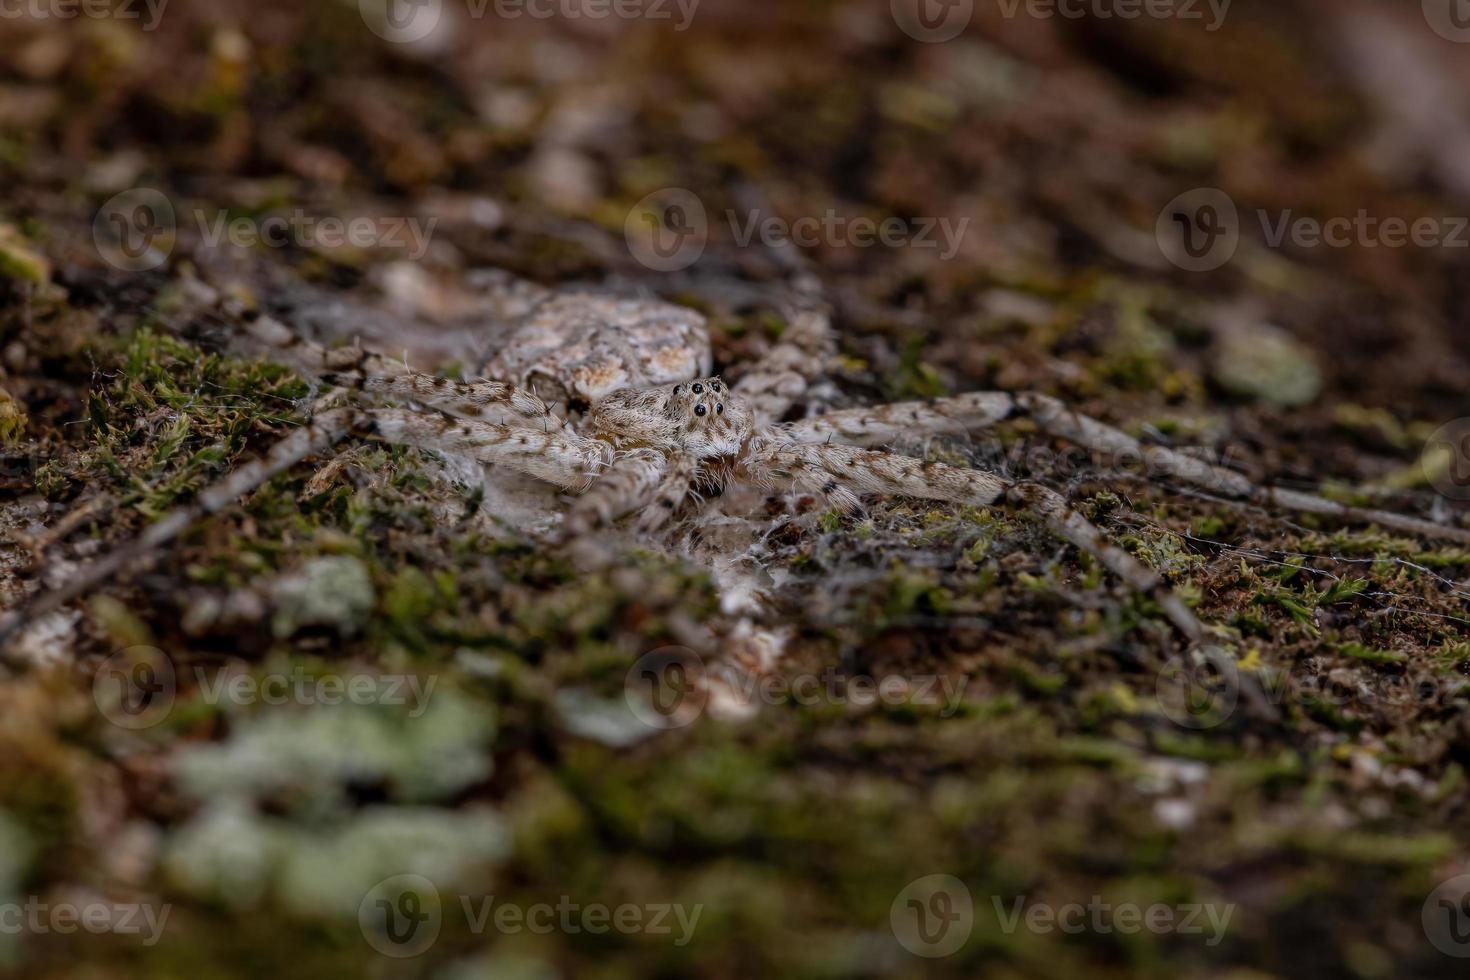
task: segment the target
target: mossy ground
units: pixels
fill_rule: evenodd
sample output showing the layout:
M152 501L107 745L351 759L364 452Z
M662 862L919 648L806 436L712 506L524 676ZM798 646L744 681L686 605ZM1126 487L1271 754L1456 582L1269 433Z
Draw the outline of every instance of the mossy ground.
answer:
M782 577L770 619L793 633L782 677L937 678L958 702L780 698L744 724L713 718L624 745L617 713L631 666L722 617L714 581L696 566L651 548L595 578L480 509L476 490L443 482L430 455L363 442L287 472L191 531L149 567L80 604L53 665L0 682L0 892L168 904L164 941L51 934L0 945L17 976L919 976L1451 976L1455 963L1427 944L1419 913L1436 884L1466 869L1467 551L1223 503L1058 449L1023 424L908 450L1046 479L1185 595L1229 650L1237 700L1182 726L1159 693L1184 651L1159 612L1022 514L878 501L859 516L773 508L768 570ZM469 25L478 45L428 65L382 47L346 5L178 9L146 38L111 20L66 30L0 24L4 76L56 94L44 118L1 130L0 352L23 430L6 414L3 588L18 597L42 567L65 568L128 536L303 422L311 381L232 346L229 325L188 306L178 287L195 266L270 305L291 281L383 306L402 299L377 274L399 255L296 247L217 255L181 228L173 263L145 274L107 267L90 239L109 164L193 207L259 216L280 205L397 214L486 194L508 206L500 225L445 220L427 267L446 282L490 264L548 283L623 276L699 304L711 317L720 366L734 369L781 333L779 310L719 296L699 274L776 295L784 276L771 254L718 240L686 285L650 278L615 247L628 206L658 186L697 187L715 221L753 181L780 212L975 216L961 255L822 247L807 256L835 304L842 345L828 397L852 404L1003 386L1047 390L1137 433L1159 434L1288 482L1417 512L1432 501L1416 458L1429 431L1466 411L1464 350L1454 346L1466 259L1451 251L1282 255L1251 248L1220 272L1197 278L1139 261L1126 244L1180 188L1219 185L1249 205L1434 214L1454 203L1370 171L1361 147L1372 116L1297 6L1242 3L1214 42L1187 25L989 24L947 46L900 43L883 3L710 9L686 36L639 24L611 48L569 25ZM652 934L472 933L458 898L505 903L679 904L703 909L692 942ZM251 676L393 675L434 683L424 711L211 703L205 682L226 668ZM386 960L363 942L351 901L368 877L403 869L433 877L447 902L441 939L418 959ZM1233 908L1225 935L1008 930L1011 904L1058 905L1107 901ZM1239 392L1221 334L1240 312L1286 328L1322 390L1309 407L1289 410ZM923 961L895 942L889 909L910 881L937 873L963 879L976 903L973 934L953 956ZM137 733L110 723L93 700L93 676L114 651L146 644L168 652L180 685L169 716ZM575 148L595 174L593 201L546 185L545 130L593 97L609 100L625 126L581 125ZM329 605L284 600L304 581L328 582Z

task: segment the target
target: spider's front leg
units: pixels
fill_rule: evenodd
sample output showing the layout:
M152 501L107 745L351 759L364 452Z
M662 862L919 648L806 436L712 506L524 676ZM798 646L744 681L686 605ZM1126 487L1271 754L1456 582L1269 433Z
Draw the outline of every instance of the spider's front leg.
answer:
M642 509L637 522L638 531L643 534L650 534L662 528L690 494L700 475L701 461L693 455L677 452L668 460L667 469L651 498Z
M547 431L570 428L565 420L556 416L539 396L527 389L497 381L458 382L441 377L414 372L392 376L370 376L355 378L330 374L323 379L329 384L359 388L369 393L418 402L455 416L502 425L531 427Z
M398 409L364 409L354 414L356 425L387 442L464 455L486 463L499 464L569 490L584 491L600 476L608 463L611 449L607 444L562 429L546 431L522 426L501 425L451 417L437 413Z
M663 453L649 449L627 451L616 457L590 488L573 502L563 525L562 540L584 538L612 524L622 517L645 508L653 501L668 469L668 459Z
M958 435L984 430L1013 417L1030 417L1044 433L1110 459L1141 461L1151 473L1176 480L1223 497L1296 512L1317 514L1349 523L1370 524L1411 535L1470 544L1470 530L1391 512L1351 506L1318 495L1280 488L1256 486L1247 476L1164 446L1146 445L1119 429L1075 411L1056 398L1033 393L979 392L924 402L909 402L836 411L786 424L779 429L782 438L799 444L833 442L862 446L885 445L903 436Z
M1193 643L1206 638L1205 627L1181 599L1156 574L1107 539L1103 532L1075 510L1056 492L1036 484L1015 484L996 475L888 453L836 445L805 445L769 442L755 444L741 461L742 475L765 486L787 485L808 492L821 493L841 505L856 503L852 490L962 503L989 508L1007 499L1034 512L1044 520L1055 535L1091 555L1134 590L1156 600L1172 623Z

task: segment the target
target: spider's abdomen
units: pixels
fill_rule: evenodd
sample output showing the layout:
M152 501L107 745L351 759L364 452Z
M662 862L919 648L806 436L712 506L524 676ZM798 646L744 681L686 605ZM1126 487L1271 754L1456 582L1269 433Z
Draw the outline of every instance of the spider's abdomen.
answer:
M578 400L594 406L615 391L686 381L710 372L711 352L705 320L698 312L650 298L631 298L591 291L554 294L534 307L512 331L505 346L481 368L483 377L531 387L547 401L564 404Z

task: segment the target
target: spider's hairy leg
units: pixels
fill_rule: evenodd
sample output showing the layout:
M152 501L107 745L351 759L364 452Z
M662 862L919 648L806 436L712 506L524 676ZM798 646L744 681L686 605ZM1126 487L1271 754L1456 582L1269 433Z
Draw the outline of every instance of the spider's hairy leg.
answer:
M356 426L390 443L469 456L485 463L499 464L572 491L585 491L602 472L612 449L604 443L582 437L568 430L543 430L453 418L441 414L399 409L363 409L355 413Z
M776 345L763 356L732 389L747 402L759 427L779 420L822 374L835 346L829 314L825 311L809 310L796 315Z
M1149 473L1177 480L1222 497L1290 511L1316 514L1349 523L1370 524L1419 537L1470 544L1470 530L1382 510L1349 506L1311 493L1259 486L1242 474L1163 446L1145 444L1114 427L1072 410L1057 398L1033 393L977 392L954 397L835 411L780 426L780 437L799 443L833 442L863 446L885 445L902 436L952 435L980 431L1018 415L1031 418L1044 433L1105 456L1143 461Z
M655 490L653 498L641 511L637 524L639 532L645 534L653 533L662 527L691 493L700 472L700 460L692 455L679 453L673 456L661 481Z
M1108 539L1100 529L1071 507L1064 497L1048 488L1032 482L1013 485L1008 495L1012 501L1041 516L1055 535L1091 555L1132 589L1153 599L1173 624L1194 644L1206 639L1206 629L1177 593L1168 587L1162 578Z
M919 498L955 501L989 508L1002 500L1010 484L993 474L923 461L905 456L838 445L799 445L771 442L755 445L740 462L746 476L760 486L785 485L826 496L847 509L856 504L853 492L885 493Z
M1312 494L1272 487L1260 487L1241 474L1164 447L1146 446L1118 429L1074 411L1057 399L1037 394L1016 395L1017 407L1035 420L1043 431L1096 452L1143 460L1150 470L1224 497L1287 510L1322 515L1349 523L1375 524L1383 528L1415 536L1470 544L1470 530L1381 510L1349 506Z
M1206 637L1205 628L1178 596L1168 589L1159 576L1108 540L1101 530L1071 508L1059 494L1036 484L1016 484L995 475L881 452L836 445L799 445L772 443L755 446L742 463L751 480L768 485L783 483L835 497L848 489L970 504L990 508L1007 498L1037 513L1057 536L1093 556L1132 589L1158 600L1168 618L1193 643Z
M349 433L354 413L348 409L337 409L318 416L277 443L262 457L239 467L217 482L203 490L193 502L162 517L132 540L116 546L106 555L78 571L60 588L40 595L27 605L0 618L0 642L20 628L76 598L83 596L119 573L143 563L159 547L170 542L201 518L217 512L302 460L325 451Z
M563 536L568 539L586 536L610 525L620 518L644 507L652 500L667 470L667 457L656 450L640 449L617 455L589 489L573 502L563 525Z
M859 446L882 446L905 436L958 435L988 428L1011 417L1016 409L1015 399L1005 392L980 392L929 401L917 401L835 411L779 426L781 438L804 444L831 442Z
M455 416L509 425L523 425L545 430L566 428L567 423L553 414L543 400L527 389L497 381L460 382L415 371L394 376L371 376L356 378L349 376L328 375L323 378L329 384L360 388L367 393L414 401L439 409Z

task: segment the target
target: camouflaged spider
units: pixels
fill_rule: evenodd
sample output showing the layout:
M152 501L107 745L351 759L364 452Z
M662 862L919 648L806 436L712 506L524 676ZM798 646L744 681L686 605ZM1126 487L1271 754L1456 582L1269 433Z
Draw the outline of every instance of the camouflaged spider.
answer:
M560 538L585 537L630 516L642 533L652 533L708 490L736 483L816 494L843 510L856 507L859 494L887 494L989 507L1009 503L1038 515L1055 535L1091 555L1132 589L1153 596L1173 624L1193 643L1208 634L1193 612L1153 572L1116 545L1054 491L1039 484L871 449L905 436L967 433L1019 416L1030 417L1044 433L1104 453L1145 459L1156 473L1225 497L1470 543L1470 532L1392 513L1356 509L1305 493L1256 486L1244 476L1161 446L1148 446L1045 395L982 392L935 400L840 410L791 422L781 421L823 371L833 342L827 316L815 309L796 315L782 339L731 388L710 373L711 351L703 318L691 311L646 298L620 298L602 292L539 292L500 351L480 368L485 380L464 382L423 374L360 347L329 350L306 341L277 321L237 307L200 285L250 336L338 390L358 392L350 406L328 408L258 459L203 492L193 505L166 516L126 547L117 549L0 626L0 635L90 589L136 557L168 541L202 516L219 510L264 481L354 432L524 473L571 493Z

